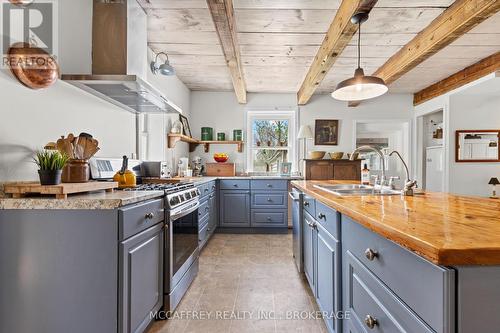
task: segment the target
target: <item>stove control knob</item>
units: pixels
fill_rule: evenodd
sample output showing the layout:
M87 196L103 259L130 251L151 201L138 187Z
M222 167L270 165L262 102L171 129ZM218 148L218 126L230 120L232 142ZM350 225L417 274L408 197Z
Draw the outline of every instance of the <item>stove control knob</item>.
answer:
M186 199L190 199L191 198L191 194L189 193L185 193L184 195Z
M179 201L178 197L172 197L170 200L170 205L173 206L179 203Z

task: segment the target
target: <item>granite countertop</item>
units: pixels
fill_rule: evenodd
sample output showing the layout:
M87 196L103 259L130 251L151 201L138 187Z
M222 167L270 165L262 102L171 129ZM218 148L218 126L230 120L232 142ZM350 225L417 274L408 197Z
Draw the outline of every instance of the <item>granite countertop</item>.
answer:
M459 196L446 193L430 192L423 192L414 196L337 196L314 187L315 184L323 183L334 184L354 182L322 181L292 181L293 186L343 214L347 215L360 224L380 235L395 242L437 264L447 266L470 265L500 265L500 200L476 197Z
M91 192L85 194L69 195L67 199L56 199L48 197L41 198L39 197L31 197L14 199L12 198L0 198L0 209L115 209L127 205L164 196L164 191L122 191L118 190L113 192L107 192L103 191Z

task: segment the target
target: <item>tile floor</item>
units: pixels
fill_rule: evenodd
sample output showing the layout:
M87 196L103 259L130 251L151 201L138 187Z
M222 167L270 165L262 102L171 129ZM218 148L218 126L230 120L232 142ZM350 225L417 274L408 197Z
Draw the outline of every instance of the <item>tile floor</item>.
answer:
M290 332L319 333L327 332L322 319L316 318L315 313L318 309L305 280L299 274L295 268L292 253L292 234L274 235L251 235L215 234L201 253L199 274L179 305L173 319L155 322L148 333L193 333L197 332L214 333L236 332L241 333L286 333Z

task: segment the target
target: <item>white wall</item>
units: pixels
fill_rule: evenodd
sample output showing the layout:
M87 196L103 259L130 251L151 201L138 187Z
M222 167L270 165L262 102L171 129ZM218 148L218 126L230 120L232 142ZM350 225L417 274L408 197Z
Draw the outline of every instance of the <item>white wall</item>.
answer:
M97 156L108 157L120 157L124 154L130 155L136 151L136 128L134 115L66 83L59 81L49 88L40 90L31 90L21 85L12 75L8 69L1 69L0 74L0 176L0 181L25 180L37 180L36 169L31 160L34 150L42 148L45 144L71 132L77 134L84 131L92 134L99 140L101 149ZM91 72L91 22L92 0L65 0L59 1L58 20L59 62L62 74L83 74ZM152 159L163 159L171 156L187 154L187 145L181 143L174 149L165 152L160 144L164 141L172 116L153 116L151 120L148 135ZM175 77L150 77L146 78L151 81L173 101L180 106L189 114L189 90ZM158 117L165 123L158 121Z
M169 162L173 171L175 171L175 167L177 162L180 157L188 157L189 153L189 148L188 143L178 142L174 148L170 149L166 148L167 146L166 137L174 121L180 118L175 114L164 115L158 114L147 115L147 125L148 149L147 160L163 160ZM154 75L148 69L147 80L163 92L167 98L182 109L184 116L190 118L190 90L175 76ZM150 50L148 55L151 62L154 56Z
M389 94L373 100L364 102L356 108L348 108L346 104L333 99L328 95L315 95L308 104L299 108L299 125L310 125L313 130L315 119L339 119L339 146L313 146L312 141L308 143L309 150L320 150L349 152L353 149L354 121L359 120L381 119L392 120L397 119L411 121L413 109L411 95ZM249 93L247 97L248 102L245 106L238 103L233 92L191 92L191 117L190 122L194 137L200 137L201 127L213 127L215 132L223 131L232 138L232 129L245 129L245 109L268 109L296 107L296 94L263 94ZM216 152L225 152L229 153L231 161L236 162L238 171L245 170L245 153L237 153L236 147L230 146L214 145L209 153L203 153L203 147L199 146L193 155L201 156L205 161L212 162L212 155Z
M31 90L21 85L12 75L8 69L1 69L0 74L0 98L1 102L0 115L0 181L15 180L37 180L36 168L31 161L33 150L42 148L47 142L56 140L60 135L66 135L70 132L77 134L83 131L93 134L100 142L101 149L99 156L120 156L124 154L130 154L135 151L135 116L63 82L59 81L47 89L39 90ZM91 39L91 1L86 0L74 1L60 1L58 13L59 32L58 36L59 48L59 62L62 73L89 73L91 60L89 47Z
M449 149L449 189L451 193L470 195L489 196L491 189L487 183L491 177L496 177L500 178L500 162L482 163L459 163L455 162L455 130L471 130L500 129L500 78L496 78L491 81L457 94L450 96L450 135L449 140L451 149Z

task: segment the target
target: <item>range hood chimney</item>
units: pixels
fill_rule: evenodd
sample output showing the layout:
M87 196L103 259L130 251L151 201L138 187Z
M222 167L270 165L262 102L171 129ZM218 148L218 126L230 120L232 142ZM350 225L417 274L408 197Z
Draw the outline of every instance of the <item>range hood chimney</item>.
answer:
M145 80L148 66L147 25L147 15L136 0L93 0L92 45L92 74L66 74L61 76L63 80L107 101L112 103L132 113L182 113L181 109L169 100L157 89Z

